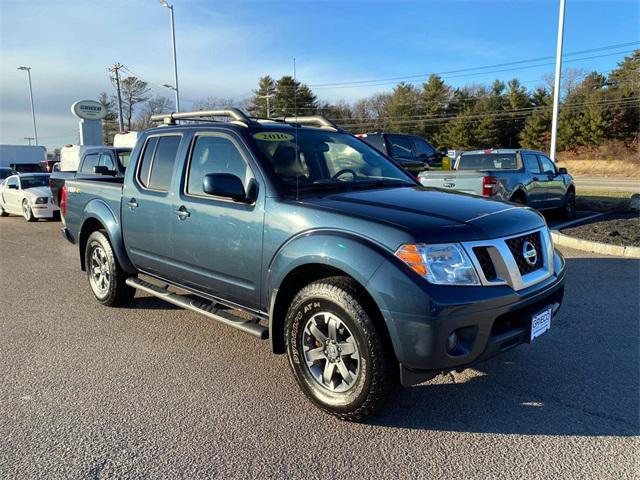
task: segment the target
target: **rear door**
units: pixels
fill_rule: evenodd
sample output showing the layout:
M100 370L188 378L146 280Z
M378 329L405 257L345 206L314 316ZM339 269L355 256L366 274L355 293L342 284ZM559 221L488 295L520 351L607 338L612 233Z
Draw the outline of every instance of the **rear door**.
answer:
M172 200L171 187L175 165L182 137L178 132L147 136L134 172L124 183L121 212L125 244L133 264L142 271L166 278L167 262L171 257Z
M537 154L524 152L521 154L527 177L524 185L527 195L527 204L534 208L544 208L541 183L542 175L542 169Z
M229 199L205 194L203 190L203 179L206 174L215 173L233 174L241 179L247 192L251 185L259 185L257 170L251 166L251 155L234 134L221 131L202 131L193 136L183 171L183 179L173 201L173 263L180 270L176 273L182 279L182 283L214 296L248 307L258 309L262 259L262 240L264 217L264 189L258 188L257 200L252 204L236 202Z

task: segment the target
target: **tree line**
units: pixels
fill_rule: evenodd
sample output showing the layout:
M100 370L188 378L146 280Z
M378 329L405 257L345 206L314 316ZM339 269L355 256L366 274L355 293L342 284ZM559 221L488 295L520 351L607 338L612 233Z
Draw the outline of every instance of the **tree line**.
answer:
M497 80L490 85L473 84L460 87L449 86L440 76L433 74L421 85L399 83L389 92L379 93L352 103L342 102L331 103L320 101L310 87L290 76L284 76L277 80L268 75L260 78L252 97L239 104L232 99L209 97L194 103L193 110L238 106L258 117L275 117L322 114L352 133L387 131L420 135L435 145L452 149L491 148L512 148L521 147L544 150L549 149L552 111L552 79L529 90L517 78L504 82ZM619 141L631 148L638 148L640 120L640 50L636 50L607 74L570 70L563 74L558 133L558 150L571 150L583 147L596 147L606 141ZM126 77L121 82L125 129L143 129L151 126L150 115L172 112L173 104L169 97L150 97L147 83L135 77ZM118 130L115 96L103 92L98 99L109 111L105 124L105 142Z

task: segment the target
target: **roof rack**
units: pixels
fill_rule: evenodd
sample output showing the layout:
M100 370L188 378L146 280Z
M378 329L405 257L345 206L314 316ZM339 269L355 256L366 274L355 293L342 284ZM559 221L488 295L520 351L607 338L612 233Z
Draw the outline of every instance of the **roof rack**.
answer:
M277 121L281 121L285 123L304 125L315 126L321 128L325 128L335 130L337 131L341 129L334 123L325 117L320 115L311 116L282 117L271 119Z
M230 117L232 123L240 124L246 127L250 125L255 125L255 122L248 117L244 112L236 108L228 108L230 109L212 110L204 110L188 112L175 112L168 114L160 114L151 116L151 121L161 121L166 125L174 125L176 124L175 120L183 119L187 120L194 119L198 119L204 117Z

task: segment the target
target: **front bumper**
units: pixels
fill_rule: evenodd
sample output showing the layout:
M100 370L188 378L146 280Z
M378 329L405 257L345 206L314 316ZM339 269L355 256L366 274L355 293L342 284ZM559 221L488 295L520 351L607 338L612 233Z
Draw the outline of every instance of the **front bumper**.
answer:
M49 202L50 203L44 204L30 204L32 213L35 218L52 218L58 211L59 213L59 208Z
M402 305L402 309L381 308L401 370L401 380L404 386L419 383L445 371L462 369L529 341L532 315L552 305L554 316L558 311L563 299L564 290L565 262L561 255L555 251L553 257L555 273L533 286L517 291L506 285L473 287L434 286L421 282L403 282L390 264L375 274L369 286L377 289L378 303L387 304L393 297L392 305ZM459 340L458 346L450 352L447 348L447 339L452 332L457 332Z

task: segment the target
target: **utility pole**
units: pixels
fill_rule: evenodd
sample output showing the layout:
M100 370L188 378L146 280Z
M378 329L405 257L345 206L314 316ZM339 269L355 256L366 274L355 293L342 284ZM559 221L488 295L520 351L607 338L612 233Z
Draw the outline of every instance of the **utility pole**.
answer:
M31 141L36 139L34 138L36 137L26 136L28 137L23 137L24 139L28 141L29 145L30 147L31 145Z
M30 73L31 67L25 66L21 66L17 68L20 70L27 71L28 76L28 80L30 100L32 118L33 128L34 134L35 144L38 145L38 140L36 124L35 115L34 104L32 90L32 86L31 77Z
M270 118L270 98L274 97L276 95L272 93L268 93L265 95L260 95L259 98L265 98L266 100L266 118Z
M551 142L549 156L555 162L557 138L558 115L560 94L561 74L562 63L563 41L564 22L565 12L565 0L560 0L558 24L557 42L555 72L554 85L553 106L552 121Z
M119 126L119 133L123 133L124 131L123 117L121 95L120 89L119 70L124 67L120 63L116 63L110 71L115 74L116 86L118 106Z

